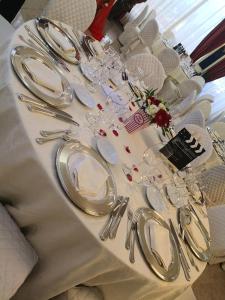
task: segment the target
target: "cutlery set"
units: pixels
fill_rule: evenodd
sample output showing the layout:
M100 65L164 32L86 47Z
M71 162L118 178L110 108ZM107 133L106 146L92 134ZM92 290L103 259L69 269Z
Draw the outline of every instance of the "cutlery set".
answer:
M39 113L47 116L52 117L65 122L70 123L76 126L80 126L78 125L80 124L73 120L73 117L69 114L55 107L48 104L41 100L32 98L21 93L22 94L17 94L18 99L22 102L26 103L29 111Z
M119 196L113 209L111 212L110 216L105 225L101 233L100 234L100 239L103 241L107 240L108 238L113 239L115 239L119 225L123 216L125 212L129 201L129 197L127 197Z

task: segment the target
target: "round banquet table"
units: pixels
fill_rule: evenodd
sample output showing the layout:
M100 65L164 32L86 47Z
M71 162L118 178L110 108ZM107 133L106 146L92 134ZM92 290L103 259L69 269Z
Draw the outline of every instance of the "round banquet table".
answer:
M16 46L24 44L18 37L19 33L27 36L23 25L17 30L12 38L0 48L1 77L0 90L0 97L1 101L0 112L1 127L0 132L1 139L0 172L0 195L7 204L7 208L38 254L39 261L26 281L13 298L15 300L47 300L81 283L87 285L100 287L104 294L105 300L121 300L174 299L179 295L199 277L207 264L196 260L200 273L191 267L191 282L186 281L182 268L177 279L173 282L163 282L149 268L136 246L135 253L136 262L132 265L129 261L128 252L124 246L127 227L127 217L123 217L115 240L100 241L99 235L108 217L95 217L85 214L70 201L61 187L57 177L55 165L56 150L62 141L50 142L40 146L35 141L41 129L51 130L68 127L67 123L42 115L29 112L25 104L17 100L17 92L32 96L16 76L12 68L10 60L10 51ZM108 137L117 149L121 161L128 164L140 161L144 150L151 145L152 141L158 138L156 130L152 128L131 136L122 129L117 137L107 130ZM135 209L142 206L147 206L145 199L145 194L142 189L129 184L120 165L110 167L115 179L119 195L130 196L130 208ZM82 127L88 126L84 115L90 110L74 99L72 105L66 109ZM79 80L86 83L77 66L69 65L70 72L64 73L70 82ZM92 95L98 103L104 104L104 94L100 91ZM169 216L176 221L176 209L170 205ZM125 146L129 146L131 153L125 152ZM34 29L34 20L27 22ZM206 217L203 221L208 229L208 221Z

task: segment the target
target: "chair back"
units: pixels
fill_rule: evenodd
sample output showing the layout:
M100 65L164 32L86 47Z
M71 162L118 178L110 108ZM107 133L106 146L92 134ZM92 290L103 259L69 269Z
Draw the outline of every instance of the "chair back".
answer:
M180 63L180 59L178 53L174 50L169 48L165 48L159 53L158 58L162 64L164 68L166 74L168 75L176 69L177 69Z
M159 32L159 27L157 21L154 19L152 19L147 22L144 27L141 31L139 35L140 39L141 39L143 44L149 47L150 49Z
M43 15L44 15L51 19L66 23L71 26L76 30L86 31L91 24L95 16L96 11L97 7L96 0L81 0L83 1L77 0L49 0L49 1L44 10Z
M11 36L12 36L15 31L15 29L1 14L0 16L0 45L4 44L5 41L9 40Z
M190 79L189 79L182 81L178 86L178 88L182 97L184 98L188 96L189 94L195 90L197 95L201 92L202 88L200 84L194 80Z
M176 128L180 128L181 126L185 126L187 124L193 124L203 128L205 128L205 119L203 113L199 110L195 110L195 111L188 113L183 119L183 120L176 125L175 126L175 131L176 129Z
M217 132L220 136L221 138L225 140L225 123L223 122L215 122L213 123L212 123L210 127L216 131L217 131Z
M195 104L194 110L196 109L201 110L202 113L205 119L205 121L207 121L210 115L212 108L211 102L207 100L203 100L201 101L197 101Z

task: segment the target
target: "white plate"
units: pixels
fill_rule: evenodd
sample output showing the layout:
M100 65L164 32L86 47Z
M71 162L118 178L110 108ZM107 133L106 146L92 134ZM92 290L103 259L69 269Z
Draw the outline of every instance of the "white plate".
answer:
M111 164L113 164L114 165L119 163L119 158L116 150L112 144L105 138L98 138L97 141L97 147L100 153L105 160Z
M166 210L166 205L162 196L159 190L156 186L152 185L148 187L147 186L146 192L147 198L152 208L156 211L160 213Z
M76 96L81 103L90 108L94 108L96 103L95 102L95 101L91 95L85 87L81 85L76 84L72 84L72 86L74 90Z
M81 72L85 78L89 80L91 82L93 82L93 79L91 75L90 74L95 71L93 69L90 65L84 63L80 63L79 65Z
M166 191L169 198L169 199L174 206L178 208L188 204L187 199L187 197L183 197L180 193L180 192L184 192L182 191L179 192L179 188L173 185L166 185Z

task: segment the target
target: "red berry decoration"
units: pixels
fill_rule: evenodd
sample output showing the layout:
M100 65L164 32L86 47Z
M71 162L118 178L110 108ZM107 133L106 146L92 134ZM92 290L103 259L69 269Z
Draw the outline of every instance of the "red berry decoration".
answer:
M125 146L125 149L127 153L131 153L131 151L129 147L130 146Z
M99 130L99 135L103 136L107 136L106 132L102 129Z
M139 172L138 168L136 167L138 166L133 165L133 169L135 172Z
M112 131L115 136L119 136L119 132L118 134L117 130L113 129L115 130L112 130Z
M103 108L101 104L99 104L101 103L97 104L97 106L99 110L103 110Z
M131 174L127 174L126 176L129 182L130 181L131 183L132 179L132 175Z

